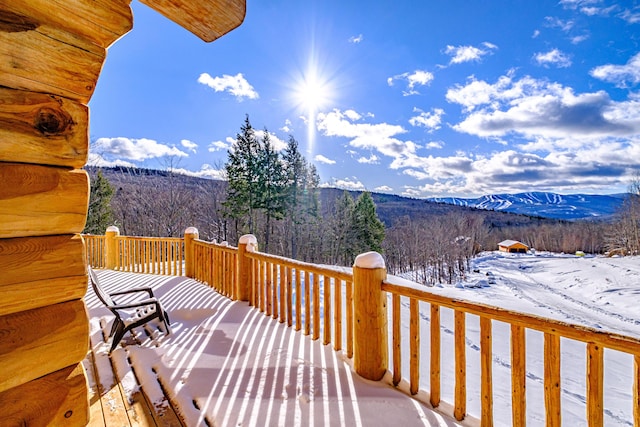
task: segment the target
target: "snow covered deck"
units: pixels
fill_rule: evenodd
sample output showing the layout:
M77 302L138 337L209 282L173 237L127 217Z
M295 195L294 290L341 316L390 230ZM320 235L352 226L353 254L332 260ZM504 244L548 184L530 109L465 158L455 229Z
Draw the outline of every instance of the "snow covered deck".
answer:
M332 425L375 426L379 425L432 426L468 425L472 420L462 423L432 410L429 406L395 389L389 381L371 382L356 376L345 355L275 320L244 302L232 301L204 285L186 277L159 276L102 270L97 272L105 290L110 291L139 286L151 286L169 313L173 330L167 337L156 324L136 330L135 338L127 335L120 346L110 356L118 375L117 385L125 397L135 403L141 399L136 379L154 412L170 422L173 410L185 425L270 425ZM108 369L108 347L102 339L108 334L112 318L90 289L85 298L91 321L92 349L99 370ZM111 390L116 386L107 379L102 389Z

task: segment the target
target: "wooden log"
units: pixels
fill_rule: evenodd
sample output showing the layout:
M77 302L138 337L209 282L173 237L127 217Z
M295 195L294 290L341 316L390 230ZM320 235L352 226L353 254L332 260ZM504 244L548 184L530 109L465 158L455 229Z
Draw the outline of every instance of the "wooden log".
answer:
M0 367L0 392L26 383L47 374L79 362L84 358L89 347L89 325L83 300L75 300L67 302L15 313L0 317Z
M0 0L1 20L6 25L19 26L23 28L37 27L43 25L59 28L84 38L101 47L106 48L131 29L133 22L131 10L129 6L130 0ZM16 19L6 19L9 14L26 17L16 24Z
M435 304L431 304L430 311L430 340L431 344L430 349L430 403L435 408L439 406L441 397L441 342L440 319L440 307Z
M78 363L61 369L47 375L0 393L0 418L3 426L85 426L89 421L89 408L87 382L82 365Z
M3 11L0 29L0 85L16 89L54 94L87 104L94 91L106 54L106 49L75 35L55 27L41 24L26 16Z
M561 365L560 352L560 336L549 333L544 333L544 395L546 418L546 425L549 427L557 427L561 426L561 392L560 383L561 379L560 374Z
M396 386L400 383L402 375L401 356L401 305L400 296L396 294L392 294L392 348L393 354L392 358L393 362L393 385Z
M77 102L57 96L0 87L0 157L0 161L54 165L80 168L87 162L88 148L88 107Z
M346 283L346 329L347 351L347 355L348 359L353 357L353 324L354 320L353 307L353 284L351 280L347 280Z
M353 277L354 293L353 297L354 313L354 368L357 374L366 379L374 381L380 381L388 370L388 335L387 302L386 292L381 290L382 281L386 280L387 273L382 256L375 252L369 252L356 256L353 268Z
M342 291L342 282L338 279L334 279L334 302L333 306L334 320L334 350L339 352L342 348Z
M304 292L305 314L304 331L304 335L309 335L311 332L311 276L309 271L304 271Z
M640 355L634 355L633 372L633 393L632 398L633 408L633 418L635 427L640 427Z
M45 166L11 163L0 163L0 223L0 238L80 233L85 225L89 194L89 179L85 170L74 170Z
M418 393L419 387L420 357L420 348L419 301L415 299L410 299L410 327L409 331L410 347L410 392L413 396Z
M454 412L454 417L459 421L463 420L466 414L466 343L465 338L466 332L465 313L457 310L454 313L454 335L455 357Z
M140 1L178 24L206 42L211 42L237 27L243 22L246 11L245 0L229 0L210 2L205 2L197 0L142 0Z
M512 393L512 424L515 426L526 426L526 349L525 328L517 325L511 325L511 335Z
M604 397L603 392L604 388L604 353L603 348L596 344L592 343L587 343L587 419L590 427L602 427L604 424Z
M57 236L33 237L9 239L0 239L0 263L2 270L0 277L0 316L75 299L81 299L86 292L87 284L82 238L78 235L63 235Z
M492 375L492 366L493 362L492 351L492 323L491 319L484 317L480 317L481 361L481 425L488 427L493 426L493 398Z
M331 341L331 278L324 274L323 279L323 345L328 345Z

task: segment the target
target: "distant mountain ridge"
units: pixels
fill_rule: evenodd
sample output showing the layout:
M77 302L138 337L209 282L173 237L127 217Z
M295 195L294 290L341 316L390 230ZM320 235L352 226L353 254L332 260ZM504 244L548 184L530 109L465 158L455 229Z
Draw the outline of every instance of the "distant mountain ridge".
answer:
M430 201L454 205L472 207L479 209L501 211L527 215L566 220L582 220L591 219L606 220L612 217L628 195L624 193L608 195L600 195L578 194L564 195L548 192L522 192L524 193L487 195L476 198L459 198L455 197L435 198L429 198Z

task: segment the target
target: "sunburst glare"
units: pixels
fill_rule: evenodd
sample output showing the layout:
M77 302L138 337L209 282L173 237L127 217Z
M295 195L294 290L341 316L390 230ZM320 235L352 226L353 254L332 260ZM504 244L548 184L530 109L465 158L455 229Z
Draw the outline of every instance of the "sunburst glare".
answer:
M317 58L311 52L310 57L304 70L299 70L298 75L294 76L292 80L291 93L292 100L296 109L302 114L307 126L307 141L309 154L313 153L316 137L316 122L317 114L331 105L334 100L335 90L329 73L319 67Z

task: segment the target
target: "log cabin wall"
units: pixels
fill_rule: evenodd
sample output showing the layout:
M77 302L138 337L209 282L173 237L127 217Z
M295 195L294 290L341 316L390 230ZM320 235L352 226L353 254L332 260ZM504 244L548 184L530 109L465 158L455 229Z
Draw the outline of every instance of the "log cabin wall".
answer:
M84 248L79 234L85 225L89 192L89 179L82 167L87 160L89 140L87 104L92 95L109 46L133 27L130 0L0 0L0 420L2 425L85 425L89 422L86 378L80 363L88 351L89 325L83 298L87 288Z

